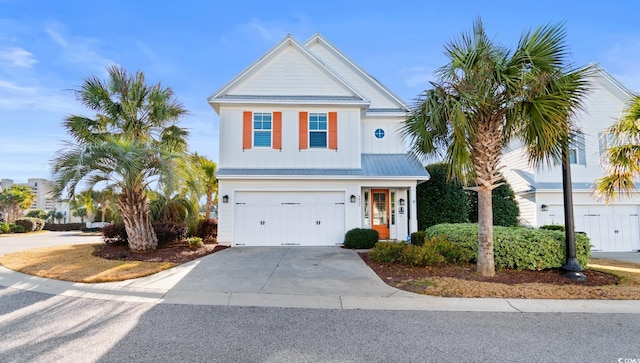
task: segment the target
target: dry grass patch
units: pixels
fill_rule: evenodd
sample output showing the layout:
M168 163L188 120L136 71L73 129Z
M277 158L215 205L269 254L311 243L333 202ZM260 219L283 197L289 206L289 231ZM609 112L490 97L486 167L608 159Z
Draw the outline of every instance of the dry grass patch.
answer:
M8 254L0 257L0 264L12 270L45 278L76 282L93 283L119 281L147 276L177 266L177 263L107 260L93 255L95 249L102 244L87 244L83 245L73 245L42 248Z

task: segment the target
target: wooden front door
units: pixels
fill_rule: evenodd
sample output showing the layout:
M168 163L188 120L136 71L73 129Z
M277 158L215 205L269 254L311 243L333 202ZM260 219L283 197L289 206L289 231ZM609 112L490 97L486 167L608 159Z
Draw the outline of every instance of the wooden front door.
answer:
M389 239L389 189L371 189L372 199L371 207L372 225L372 229L378 231L379 235L379 239Z

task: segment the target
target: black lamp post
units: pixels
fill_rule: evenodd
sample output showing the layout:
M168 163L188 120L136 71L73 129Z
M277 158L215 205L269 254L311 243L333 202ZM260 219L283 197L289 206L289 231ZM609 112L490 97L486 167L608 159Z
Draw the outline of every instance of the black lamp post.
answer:
M562 173L563 185L564 207L565 232L566 254L566 262L563 266L564 276L570 279L578 281L586 281L587 277L582 273L583 269L580 265L577 259L577 253L575 233L572 193L571 168L569 154L569 144L564 146L562 158Z

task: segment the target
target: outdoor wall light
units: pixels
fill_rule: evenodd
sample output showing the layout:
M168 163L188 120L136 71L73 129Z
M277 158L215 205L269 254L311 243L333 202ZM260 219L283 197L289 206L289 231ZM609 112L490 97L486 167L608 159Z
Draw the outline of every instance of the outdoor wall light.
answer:
M356 197L355 195L351 195L350 197L350 201L351 203L355 203L356 201Z
M548 211L548 205L542 204L541 206L541 210L544 211Z
M224 203L228 203L229 199L229 196L228 195L224 195L222 198L222 202Z
M405 202L405 200L401 198L400 200L399 198L399 204L400 206L404 206Z

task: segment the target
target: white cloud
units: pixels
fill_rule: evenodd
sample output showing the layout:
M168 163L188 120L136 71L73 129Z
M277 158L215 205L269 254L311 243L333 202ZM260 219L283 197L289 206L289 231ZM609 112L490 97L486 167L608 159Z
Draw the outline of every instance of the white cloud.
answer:
M75 66L85 67L94 72L97 71L104 75L105 71L105 66L118 63L101 54L97 49L100 45L99 39L73 36L65 36L61 25L57 24L53 24L45 28L46 32L53 41L55 43L62 48L61 58Z
M33 64L37 63L37 61L34 57L32 53L24 49L17 47L5 47L0 49L0 64L4 64L8 66L22 68L31 68Z

